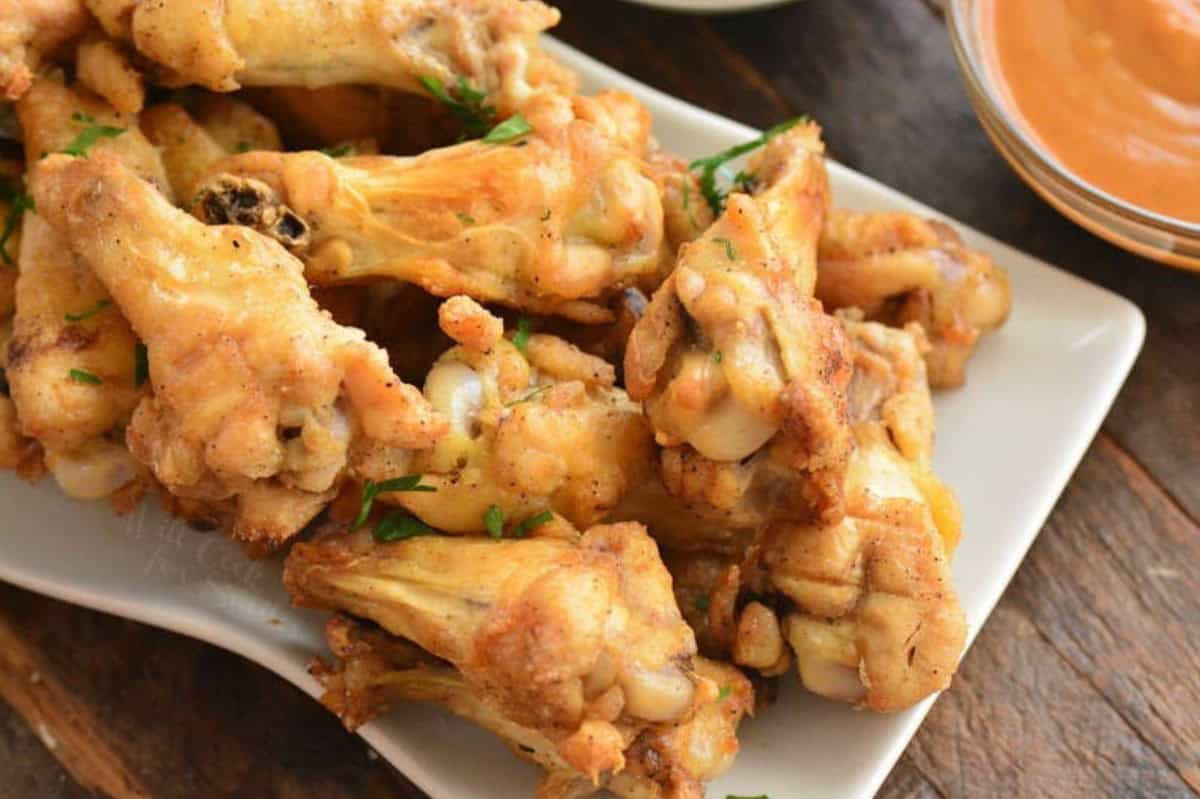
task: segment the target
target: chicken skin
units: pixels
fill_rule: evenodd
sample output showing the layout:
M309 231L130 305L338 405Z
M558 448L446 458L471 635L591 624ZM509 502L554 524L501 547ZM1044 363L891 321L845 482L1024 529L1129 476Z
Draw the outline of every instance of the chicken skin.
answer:
M851 442L845 414L845 390L850 373L844 332L809 294L815 278L816 243L827 198L822 147L816 125L800 125L775 138L750 162L760 186L755 196L732 193L722 214L701 236L682 248L676 267L656 293L630 337L625 358L625 380L631 398L643 400L662 452L662 479L668 490L687 505L730 528L754 529L773 517L806 518L816 512L835 519L840 513L840 484Z
M294 545L286 563L285 582L296 603L346 612L372 621L456 667L472 690L487 698L505 718L545 734L572 768L594 780L602 773L623 770L629 737L652 724L684 721L719 692L714 684L694 672L695 639L674 605L670 579L653 542L639 524L596 526L573 540L546 537L521 539L455 538L428 535L380 544L364 531Z
M702 658L696 658L696 674L720 686L718 697L700 706L688 722L650 727L635 737L626 729L625 769L601 775L598 783L571 767L544 732L509 720L486 694L471 688L457 670L406 641L340 614L327 623L326 636L336 660L332 668L317 661L311 669L326 689L321 701L351 729L400 702L431 701L499 736L517 756L537 764L546 771L537 795L541 799L580 799L606 789L625 799L697 799L703 795L702 784L728 770L738 750L736 732L741 719L753 709L754 693L749 681L735 667Z
M559 21L559 12L535 0L345 0L337 3L303 0L124 0L120 8L105 9L110 28L131 41L143 56L165 67L164 82L174 85L197 84L223 93L245 86L302 86L311 88L340 84L371 84L424 93L420 79L427 76L453 87L460 78L488 96L504 115L512 112L539 84L551 84L569 92L575 80L536 49L536 36Z
M299 262L274 242L244 227L208 227L170 205L164 196L111 156L96 152L86 159L52 156L39 163L34 186L38 210L105 287L147 347L151 394L140 402L126 431L130 450L170 492L186 498L232 505L232 534L265 547L281 543L304 526L333 495L361 450L391 449L391 455L432 445L447 426L415 389L398 380L388 366L385 354L355 329L338 326L311 300Z
M576 118L561 129L541 128L515 145L470 142L409 158L368 156L334 159L319 153L246 153L215 166L216 197L235 195L242 207L285 208L303 220L311 234L311 243L302 251L308 279L318 285L391 279L412 283L439 297L459 294L529 312L560 315L587 323L611 320L605 298L657 271L663 255L662 207L655 183L643 174L641 160L591 122ZM197 212L211 221L212 204L200 203ZM231 191L230 177L244 179ZM279 213L264 211L273 220Z
M932 345L926 355L929 382L935 388L957 387L965 381L966 364L982 335L1002 326L1011 309L1011 293L1007 275L986 255L966 248L958 234L944 223L903 213L863 213L836 211L831 214L821 235L816 296L831 309L858 307L871 319L895 326L917 321L924 329Z
M79 0L0 0L0 97L9 101L18 100L33 84L35 75L49 56L83 33L88 23L88 14Z
M24 213L13 332L8 351L6 375L22 433L40 443L49 468L66 494L81 499L101 499L142 478L142 470L126 449L121 432L144 393L137 374L137 338L102 282L71 250L61 232L49 225L41 213ZM30 167L30 189L36 193L37 170L44 154L65 150L92 125L103 125L117 134L97 140L87 151L93 157L108 153L166 192L170 191L158 151L139 133L136 117L119 113L94 96L49 79L39 79L15 106L25 137L26 160Z
M801 679L806 687L823 696L884 712L903 709L948 686L965 642L965 621L951 581L948 559L958 539L961 519L953 494L932 474L932 411L922 357L924 338L918 325L903 331L849 318L843 320L855 345L855 377L849 393L856 443L845 480L846 516L833 525L777 524L767 533L764 560L769 587L793 604L782 620L782 631L794 652Z
M418 452L407 467L436 492L399 492L380 495L381 501L398 504L429 525L448 532L484 533L484 517L489 508L498 508L505 520L516 524L550 510L582 529L602 520L628 490L648 476L653 455L652 438L639 406L613 385L613 368L604 361L583 353L561 338L533 333L520 349L501 337L502 322L464 296L443 303L439 313L441 328L460 344L440 356L424 381L424 393L431 406L449 420L450 431L431 449ZM378 482L405 472L400 470L367 475Z

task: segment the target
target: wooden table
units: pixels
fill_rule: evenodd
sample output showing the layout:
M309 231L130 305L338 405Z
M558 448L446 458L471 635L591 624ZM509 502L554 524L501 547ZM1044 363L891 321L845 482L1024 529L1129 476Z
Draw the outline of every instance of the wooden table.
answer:
M919 0L814 0L747 16L707 19L652 12L610 0L563 0L562 38L643 81L706 108L759 127L805 112L823 122L833 156L994 236L1123 294L1143 308L1150 324L1145 349L1121 396L1025 563L969 654L951 690L942 697L887 782L880 796L1200 796L1200 332L1200 278L1127 255L1071 225L1033 195L992 151L968 105L936 4ZM421 795L296 689L233 655L185 638L0 587L0 692L10 705L0 704L0 799L85 796L92 789L120 797L417 797Z

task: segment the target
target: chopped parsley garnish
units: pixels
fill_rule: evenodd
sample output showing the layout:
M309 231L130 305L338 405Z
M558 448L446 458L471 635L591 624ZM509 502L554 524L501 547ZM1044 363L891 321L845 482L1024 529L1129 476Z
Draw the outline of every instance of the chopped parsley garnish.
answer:
M103 381L97 376L84 370L76 369L69 370L69 377L75 382L93 385L100 385Z
M515 527L512 533L512 538L523 538L531 531L553 520L554 514L550 511L544 511L525 520Z
M397 541L424 535L435 534L434 529L410 514L397 510L393 510L373 529L373 538L382 543Z
M95 315L112 304L109 299L101 299L89 309L77 314L68 313L63 316L68 323L75 323L83 321Z
M736 261L737 255L736 250L732 242L728 238L720 237L716 237L712 239L713 243L724 246L728 259L732 261Z
M343 144L337 146L321 148L320 152L332 158L340 158L347 155L351 155L355 152L352 144Z
M87 125L61 153L79 157L87 157L87 151L102 138L115 138L125 132L126 128L121 128L95 124L94 118L89 115L78 112L72 115L72 120Z
M14 266L14 261L7 251L7 245L12 236L16 231L22 215L26 211L35 211L34 199L28 194L18 190L15 184L6 178L1 178L0 183L0 200L10 203L10 210L5 220L3 230L0 234L0 257L5 265Z
M808 116L803 116L777 124L770 128L757 138L708 157L694 160L689 165L689 169L701 171L699 176L701 193L715 214L720 214L724 208L729 189L722 189L718 184L718 174L727 163L764 145L774 137L807 120ZM739 185L746 186L752 178L743 172L732 181Z
M724 700L730 696L732 691L731 687L728 685L722 685L719 690L718 696L718 700Z
M723 355L721 351L717 350L713 354L712 358L715 363L720 364L723 359Z
M516 332L512 337L511 342L520 352L525 353L527 344L532 332L532 325L528 318L522 317L518 319Z
M437 78L432 76L421 76L419 79L422 85L454 115L462 122L464 130L464 138L480 138L488 135L493 126L496 114L495 110L484 103L486 95L475 89L460 75L453 96Z
M691 182L686 176L683 180L682 199L682 206L693 229L699 231L700 226L695 217L690 205L691 199Z
M420 484L423 475L408 475L382 481L377 483L369 479L363 484L360 510L351 528L355 530L362 526L370 514L375 499L380 493L409 491L414 492L436 492L436 487Z
M462 212L457 212L456 215L460 222L466 225L471 225L475 224L476 220L470 215Z
M236 146L236 152L239 154L249 152L252 148L250 143L245 141L239 141Z
M522 114L518 113L494 127L483 138L484 143L497 144L507 143L532 132L533 128Z
M499 506L493 504L488 507L483 515L483 520L485 528L490 536L495 539L500 539L503 535L503 529L504 519L503 512Z
M510 402L506 403L505 407L510 408L529 401L551 389L553 385L547 384L538 387L517 399Z
M149 371L148 352L144 343L139 342L136 347L135 352L134 375L135 385L140 388L149 379Z

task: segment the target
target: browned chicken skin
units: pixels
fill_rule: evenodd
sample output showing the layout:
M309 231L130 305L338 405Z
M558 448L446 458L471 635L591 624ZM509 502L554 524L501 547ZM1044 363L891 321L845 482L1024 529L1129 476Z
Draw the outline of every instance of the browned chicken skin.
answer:
M366 534L327 537L314 544L296 544L288 558L285 580L296 602L343 611L371 620L455 666L472 689L483 694L508 720L543 731L574 769L595 779L601 772L622 770L628 729L689 719L697 705L709 701L718 689L693 673L694 637L675 607L668 574L653 542L638 524L596 526L575 540L543 538L504 540L427 536L378 545Z
M600 304L609 295L657 271L662 255L662 209L654 182L643 174L640 159L604 134L600 125L576 117L561 128L543 127L518 142L501 145L470 142L409 158L368 156L334 159L318 153L248 153L220 163L213 171L251 180L246 192L259 191L263 207L286 206L312 229L312 244L303 251L308 279L317 285L390 279L414 283L438 297L459 294L517 309L595 322L610 320L612 314Z
M246 228L205 226L170 205L160 193L109 156L97 152L86 159L52 156L39 164L34 182L38 213L59 232L110 293L147 347L152 395L139 404L126 433L132 451L172 493L207 502L236 502L233 534L266 545L281 543L300 529L329 501L352 461L364 447L409 450L429 446L444 432L445 423L414 389L401 383L389 369L384 354L358 331L336 325L316 307L304 283L301 265L278 245Z
M966 362L973 352L980 336L1003 325L1012 306L1008 277L987 255L968 249L949 225L903 213L862 213L837 210L830 215L821 236L816 296L831 309L859 307L870 319L897 326L917 321L926 330L931 346L926 356L929 381L934 388L957 387L965 381Z
M54 52L84 32L89 17L79 0L0 0L0 96L9 101L16 101L32 86L36 72Z
M808 294L815 279L815 250L828 193L818 127L804 124L776 137L750 163L762 188L754 196L731 194L724 212L701 237L682 247L675 269L656 293L630 337L625 358L625 381L631 397L643 400L662 447L662 478L668 490L688 506L731 528L753 529L773 517L803 518L818 512L834 519L840 512L840 479L851 442L845 416L845 387L850 375L843 331Z

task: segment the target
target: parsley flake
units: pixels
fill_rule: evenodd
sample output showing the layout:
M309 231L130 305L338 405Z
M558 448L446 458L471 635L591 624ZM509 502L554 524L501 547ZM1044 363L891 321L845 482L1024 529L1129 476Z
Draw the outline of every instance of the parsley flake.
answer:
M321 148L320 152L332 158L340 158L347 155L351 155L355 152L352 144L343 144L336 146Z
M375 499L380 493L405 491L418 492L436 492L436 487L420 484L423 475L409 475L382 481L377 483L369 479L363 484L360 510L350 530L356 530L364 524L370 514Z
M534 129L522 114L518 113L491 129L483 139L484 143L495 144L501 144L509 142L528 134Z
M547 510L533 516L520 523L512 532L512 538L523 538L531 531L553 520L555 515L552 512Z
M723 211L729 190L720 188L717 180L718 174L727 163L764 145L776 136L807 120L808 116L802 116L774 125L755 139L735 146L709 157L694 160L689 165L689 169L701 171L699 176L701 193L715 214L719 214ZM739 176L745 176L742 182L743 186L750 181L743 171ZM738 177L733 182L738 183Z
M682 194L682 206L693 229L699 231L700 226L695 217L690 205L691 193L691 181L686 176L681 183L683 183Z
M483 521L485 528L490 536L495 539L500 539L503 535L503 529L504 519L503 512L499 506L492 504L487 509L483 515Z
M723 355L721 351L717 350L713 354L712 358L715 363L720 364L723 359Z
M720 237L716 237L712 239L714 244L723 245L725 249L728 259L732 261L736 261L737 255L736 250L732 242L728 238Z
M496 113L494 109L484 103L486 97L484 93L473 88L463 77L459 77L453 94L434 76L421 76L419 80L423 87L463 123L464 138L478 138L486 136L492 128Z
M383 543L392 542L436 533L431 527L410 514L397 510L393 510L373 529L372 534L376 541Z
M17 190L16 186L5 178L0 183L0 199L10 203L10 209L5 221L3 230L0 234L0 258L6 266L12 266L16 264L7 251L7 244L16 231L21 218L25 211L35 211L34 199L28 194Z
M87 157L88 150L102 138L116 138L125 132L126 128L121 128L95 124L95 119L90 115L78 112L72 115L72 121L87 125L64 150L63 148L62 153L78 157Z
M529 401L551 389L553 385L547 384L536 388L519 398L510 402L506 403L505 407L510 408Z
M112 304L110 299L101 299L95 303L92 307L80 313L76 314L67 313L63 316L68 323L78 323L94 316Z
M718 697L719 701L727 699L731 694L732 690L729 685L722 685L719 690Z
M528 318L522 317L518 319L516 332L511 339L511 342L523 355L526 351L526 347L532 332L532 325Z
M470 215L462 212L457 212L456 215L460 222L461 222L465 225L471 225L475 224L476 220Z
M103 381L97 376L87 371L78 369L71 369L68 376L75 382L93 385L100 385Z

